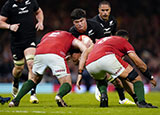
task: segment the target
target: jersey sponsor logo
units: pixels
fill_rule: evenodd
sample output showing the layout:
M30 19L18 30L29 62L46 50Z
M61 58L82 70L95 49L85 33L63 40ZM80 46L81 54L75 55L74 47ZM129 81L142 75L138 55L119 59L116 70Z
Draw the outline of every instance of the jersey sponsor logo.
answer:
M12 8L19 7L15 4L13 4Z
M113 20L109 22L109 23L111 27L114 23L113 22Z
M111 33L111 29L110 31L111 28L104 28L104 34L110 34Z
M28 7L23 7L25 8L18 8L22 11L23 11Z
M30 0L27 0L25 3L25 5L27 5L31 4Z
M19 8L19 10L22 10L18 12L18 14L22 14L27 13L30 11L26 9L28 7L22 7L24 8Z
M64 72L66 70L64 69L59 69L61 70L57 70L54 72Z
M88 32L88 36L90 36L94 34L93 29L89 31Z
M118 68L118 71L114 74L118 74L122 69L122 68L121 66L119 70Z

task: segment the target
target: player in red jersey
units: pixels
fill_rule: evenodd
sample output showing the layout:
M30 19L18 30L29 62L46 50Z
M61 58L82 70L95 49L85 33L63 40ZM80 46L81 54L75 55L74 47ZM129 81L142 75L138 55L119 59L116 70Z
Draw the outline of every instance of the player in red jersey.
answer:
M55 98L56 101L59 107L66 107L67 105L63 100L62 98L71 91L71 87L72 85L70 72L65 58L67 53L71 47L71 46L79 48L83 55L83 51L86 50L86 46L79 40L72 35L72 34L65 31L54 31L49 33L48 33L43 37L41 41L38 45L36 49L36 53L35 55L34 62L32 70L33 73L32 78L25 82L22 87L20 91L16 97L9 103L9 107L11 107L18 106L21 99L27 92L31 90L31 88L37 85L41 80L43 76L45 70L48 66L51 70L53 75L55 75L59 81L61 86L60 85L59 91Z
M112 79L116 79L118 76L129 81L133 84L135 93L138 99L137 106L141 108L156 108L158 107L151 105L153 104L146 103L144 96L144 85L139 74L136 72L132 66L123 60L122 59L123 56L126 55L130 58L139 69L142 74L147 78L149 79L153 86L156 86L156 82L151 74L148 69L146 64L137 56L133 47L128 41L128 32L124 30L119 30L117 33L118 36L115 36L105 37L96 42L96 43L92 48L88 48L85 53L82 54L81 58L83 58L79 65L79 73L84 69L85 62L86 60L86 68L92 77L98 82L97 86L100 91L101 95L100 107L108 107L108 99L106 89L107 82L106 81L106 72L110 74L112 78ZM76 83L79 88L80 88L80 80L82 79L82 75L80 73L78 76L77 83Z

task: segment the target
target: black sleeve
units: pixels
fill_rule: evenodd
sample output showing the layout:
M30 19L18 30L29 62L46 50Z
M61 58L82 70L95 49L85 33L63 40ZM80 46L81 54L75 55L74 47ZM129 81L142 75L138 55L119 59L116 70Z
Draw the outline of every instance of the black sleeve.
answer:
M7 1L3 6L0 13L1 16L9 17L9 3Z
M74 37L78 38L79 36L78 31L77 33L74 27L75 26L72 26L69 30L69 31Z
M37 1L38 0L33 0L33 7L35 9L33 9L35 13L39 8L39 5Z

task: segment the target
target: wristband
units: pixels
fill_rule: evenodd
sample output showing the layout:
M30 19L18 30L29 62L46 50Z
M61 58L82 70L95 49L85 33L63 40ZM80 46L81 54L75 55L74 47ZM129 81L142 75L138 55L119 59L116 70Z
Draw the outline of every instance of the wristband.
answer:
M82 74L83 73L83 69L79 69L78 72L78 74Z
M145 72L142 72L143 75L150 80L153 80L153 77L150 72L148 68L147 69Z
M9 26L9 30L11 30L11 23Z

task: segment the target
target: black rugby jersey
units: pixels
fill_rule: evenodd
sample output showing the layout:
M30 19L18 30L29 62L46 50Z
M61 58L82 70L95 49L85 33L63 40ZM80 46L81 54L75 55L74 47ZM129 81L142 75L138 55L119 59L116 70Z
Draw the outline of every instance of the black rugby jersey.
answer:
M74 27L76 26L72 26L69 31L70 32L76 37L78 38L80 35L86 35L90 37L93 41L95 44L95 39L99 39L103 37L104 37L103 29L100 25L100 24L94 21L87 19L87 28L86 32L82 33L78 32L76 28Z
M108 21L104 21L99 15L97 15L90 20L93 20L100 23L100 24L103 28L104 33L105 37L112 35L116 35L115 34L117 30L117 22L115 18L111 15L109 16L109 20Z
M22 0L22 2L17 2L14 0L8 0L3 6L1 10L1 11L0 15L8 18L9 24L15 24L19 23L20 24L19 28L17 32L10 32L12 33L12 37L11 42L13 44L18 44L16 45L23 44L31 38L34 38L35 40L36 34L35 24L36 22L35 17L35 13L39 8L39 6L36 0Z

